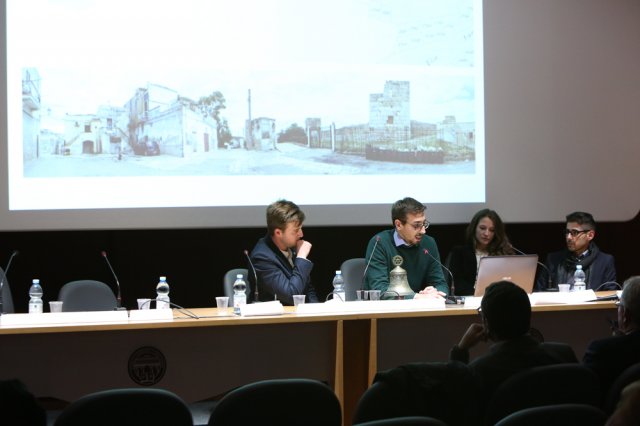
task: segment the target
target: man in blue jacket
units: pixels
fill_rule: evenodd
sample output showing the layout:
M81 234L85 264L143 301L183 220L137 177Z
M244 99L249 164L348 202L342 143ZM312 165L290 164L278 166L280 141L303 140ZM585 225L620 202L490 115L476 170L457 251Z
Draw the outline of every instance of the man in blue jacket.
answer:
M252 263L249 268L255 267L260 301L280 300L284 305L293 305L293 295L299 295L306 294L306 302L319 302L315 290L311 283L310 276L313 264L308 258L313 244L303 239L302 225L305 219L305 214L295 203L285 200L279 200L268 206L266 211L267 229L267 235L259 240L250 255ZM249 280L251 288L256 289L253 275L249 273Z
M616 287L616 270L613 256L600 251L594 241L596 233L596 224L592 215L585 212L575 212L566 216L566 227L564 232L566 245L566 249L548 254L546 261L547 270L540 274L537 281L537 290L545 290L550 285L556 288L558 283L564 283L573 284L573 275L576 269L576 265L581 264L586 276L586 289L604 290Z

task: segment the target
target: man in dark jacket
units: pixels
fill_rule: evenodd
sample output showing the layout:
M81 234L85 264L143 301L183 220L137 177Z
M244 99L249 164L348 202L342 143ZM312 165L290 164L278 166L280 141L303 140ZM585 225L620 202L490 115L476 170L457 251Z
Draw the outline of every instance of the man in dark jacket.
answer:
M480 312L482 317L482 323L475 323L470 326L459 342L450 350L450 359L468 363L471 370L477 377L484 392L483 397L487 401L500 384L516 373L533 367L553 364L578 362L574 352L570 346L560 343L541 343L529 335L531 311L530 301L525 291L510 281L499 281L488 286L481 302ZM482 341L490 340L494 342L487 353L469 362L469 350Z
M564 283L573 284L573 276L578 264L582 266L586 276L586 289L604 290L616 287L616 270L613 256L600 251L594 241L596 233L596 224L592 215L585 212L575 212L566 216L566 227L564 232L566 245L566 249L548 254L545 264L548 270L540 274L537 281L537 290L544 290L550 285L556 288L558 283Z
M312 246L310 242L303 239L302 225L305 218L303 211L293 202L285 200L279 200L268 206L266 212L267 228L268 234L259 240L250 256L252 261L248 268L255 268L260 301L280 300L284 305L293 305L293 295L306 295L306 302L319 302L315 290L311 283L310 276L313 264L308 258ZM250 288L255 289L256 285L253 274L249 273Z
M588 345L583 358L583 363L590 368L600 377L602 388L605 393L618 376L627 368L636 363L640 363L640 276L633 276L625 281L623 289L618 306L618 330L615 336L593 341Z

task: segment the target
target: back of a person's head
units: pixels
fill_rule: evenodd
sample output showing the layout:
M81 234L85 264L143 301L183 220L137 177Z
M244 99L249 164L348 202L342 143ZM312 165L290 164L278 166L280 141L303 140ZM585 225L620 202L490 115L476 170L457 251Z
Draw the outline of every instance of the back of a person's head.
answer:
M621 302L628 314L636 325L640 325L640 276L632 276L624 282L621 297L620 295Z
M482 314L486 321L492 338L499 340L507 340L522 336L528 332L530 328L531 307L529 297L525 291L512 282L508 281L500 281L491 284L486 289L483 297L481 303Z
M39 404L35 398L21 381L13 379L9 380L0 381L0 424L4 424L16 426L46 426L46 412Z

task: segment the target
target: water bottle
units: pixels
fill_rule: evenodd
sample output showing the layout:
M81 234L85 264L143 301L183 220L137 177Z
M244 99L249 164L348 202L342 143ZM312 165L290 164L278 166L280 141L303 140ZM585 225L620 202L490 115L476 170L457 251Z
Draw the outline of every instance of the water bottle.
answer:
M246 304L246 283L243 278L243 274L237 274L235 282L233 284L233 289L234 293L233 300L234 314L240 315L240 306Z
M574 291L579 291L586 290L585 278L586 278L585 272L583 271L582 267L583 266L578 264L574 273Z
M156 309L170 309L170 300L169 296L170 288L165 276L161 276L157 285L156 288L157 295L156 300Z
M333 280L333 298L334 300L343 302L346 301L346 296L344 282L342 275L340 270L337 270Z
M43 313L43 302L42 300L43 290L40 284L40 279L33 279L32 284L29 290L29 294L30 298L29 303L29 313Z

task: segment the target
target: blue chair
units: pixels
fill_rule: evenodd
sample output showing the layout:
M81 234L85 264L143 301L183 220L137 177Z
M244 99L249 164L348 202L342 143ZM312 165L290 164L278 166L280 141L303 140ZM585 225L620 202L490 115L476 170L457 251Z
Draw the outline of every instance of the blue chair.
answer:
M357 299L356 294L356 290L361 289L363 284L363 275L366 265L365 258L351 258L353 259L348 259L343 262L340 267L345 284L345 295L346 301L352 301Z
M93 280L79 280L69 282L60 289L58 296L58 300L63 301L62 312L99 311L115 310L117 304L116 296L109 286L102 282Z

